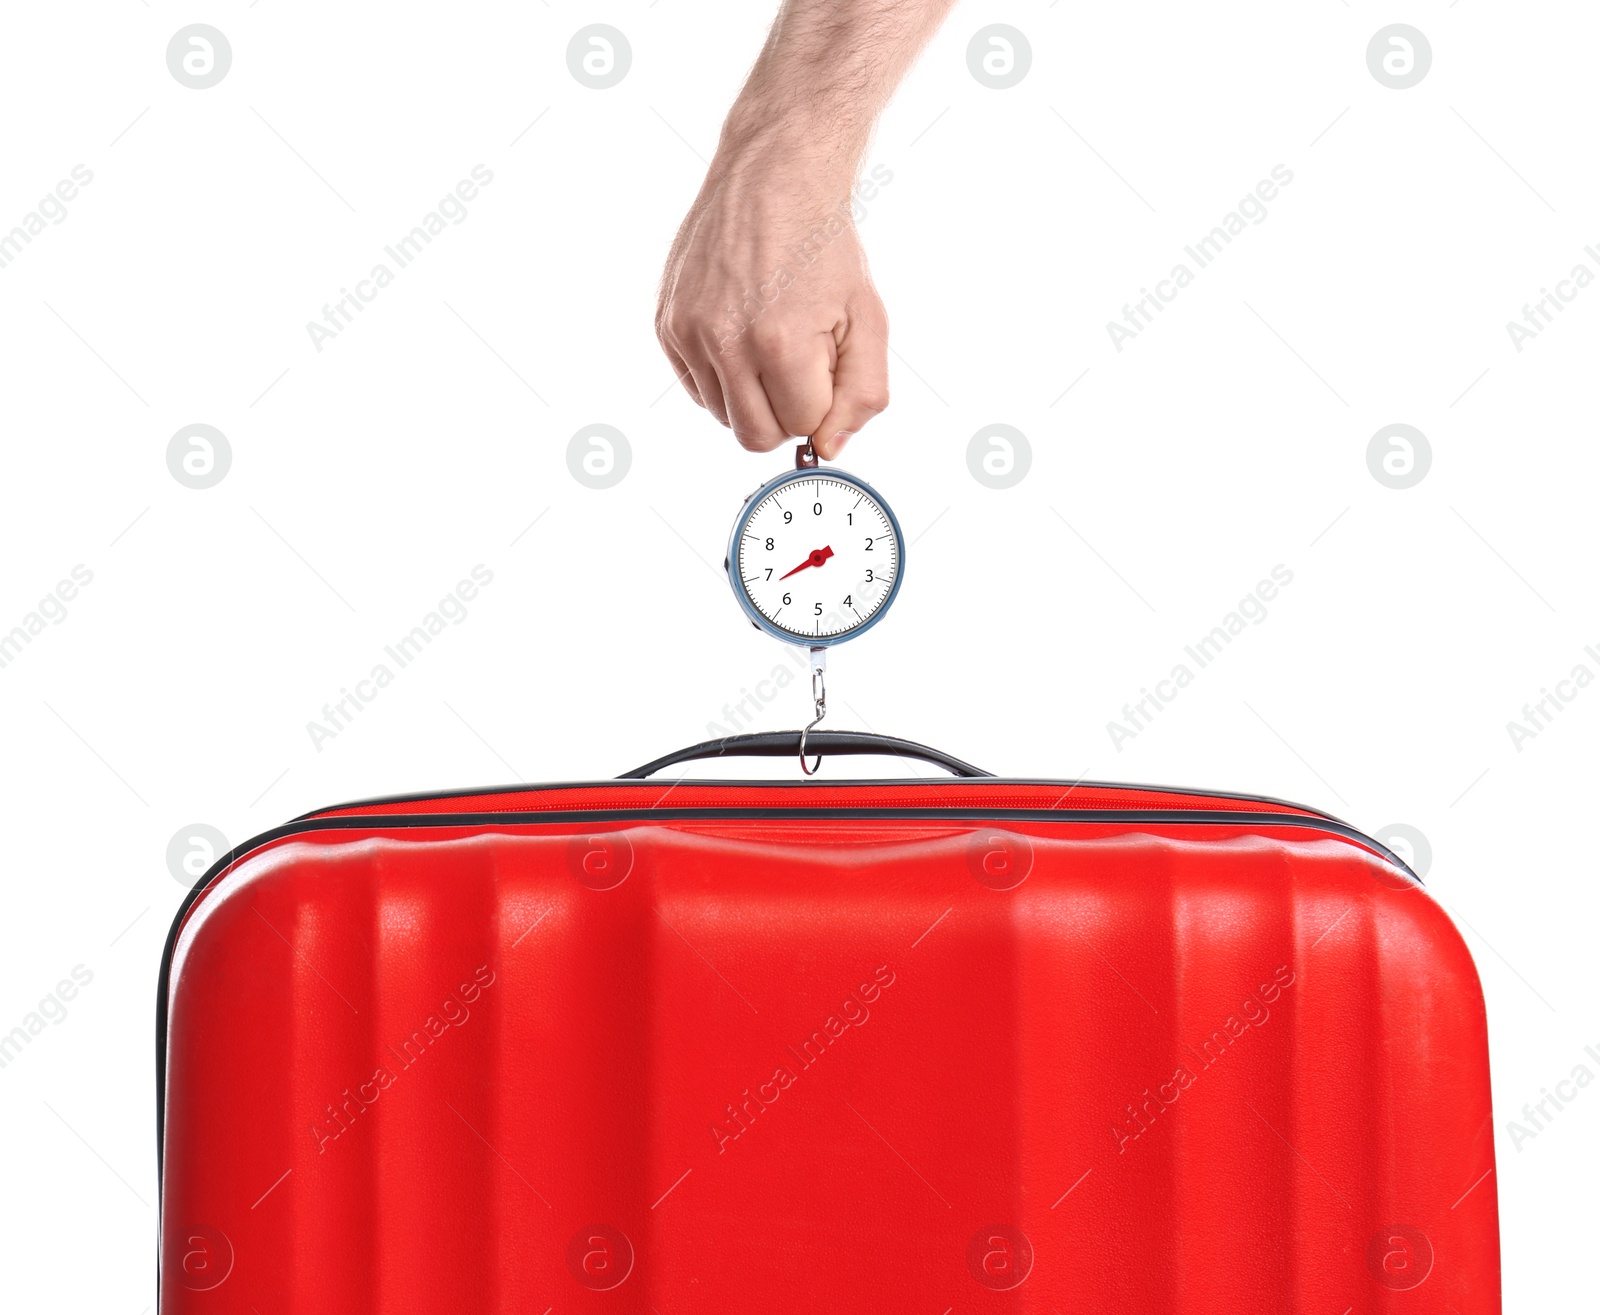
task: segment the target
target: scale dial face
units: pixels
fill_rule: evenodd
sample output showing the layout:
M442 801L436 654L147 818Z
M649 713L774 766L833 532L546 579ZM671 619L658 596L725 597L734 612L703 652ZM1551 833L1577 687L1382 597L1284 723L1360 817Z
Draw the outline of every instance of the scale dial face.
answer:
M730 581L745 610L756 626L790 643L825 647L858 635L882 616L898 591L905 552L900 527L889 507L871 487L842 472L807 468L771 481L752 495L736 523L727 559Z

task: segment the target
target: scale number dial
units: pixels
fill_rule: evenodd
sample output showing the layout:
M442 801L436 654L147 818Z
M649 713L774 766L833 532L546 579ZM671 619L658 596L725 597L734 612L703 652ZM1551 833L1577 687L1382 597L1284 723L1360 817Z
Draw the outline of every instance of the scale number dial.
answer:
M758 489L737 523L728 565L732 582L754 623L789 642L826 646L850 637L871 625L893 599L900 579L904 551L898 523L882 499L864 483L840 472L800 471Z

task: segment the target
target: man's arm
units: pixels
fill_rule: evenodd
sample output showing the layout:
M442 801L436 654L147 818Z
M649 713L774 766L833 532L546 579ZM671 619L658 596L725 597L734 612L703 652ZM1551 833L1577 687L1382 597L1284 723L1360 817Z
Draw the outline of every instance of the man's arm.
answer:
M655 324L662 347L691 394L752 450L771 450L790 436L812 436L820 456L834 458L847 437L887 406L887 317L871 280L851 215L851 192L874 122L913 61L955 0L784 0L764 48L727 120L706 181L680 229L665 269Z

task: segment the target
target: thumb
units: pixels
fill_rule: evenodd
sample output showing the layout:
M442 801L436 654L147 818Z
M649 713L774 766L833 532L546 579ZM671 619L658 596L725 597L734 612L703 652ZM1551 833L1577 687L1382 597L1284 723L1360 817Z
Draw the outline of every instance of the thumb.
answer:
M828 460L835 459L849 437L888 406L888 385L886 323L880 308L874 325L872 316L852 318L838 344L830 408L812 436L813 444L819 456Z

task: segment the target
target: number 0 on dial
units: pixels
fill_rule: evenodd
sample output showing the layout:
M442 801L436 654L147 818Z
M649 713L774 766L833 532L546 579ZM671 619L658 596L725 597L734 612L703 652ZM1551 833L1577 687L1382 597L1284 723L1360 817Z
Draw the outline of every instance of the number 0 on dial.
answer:
M869 485L843 472L807 468L780 476L752 493L735 524L726 563L735 594L755 626L785 641L815 647L843 642L874 624L890 606L899 588L905 554L900 527L889 507Z

